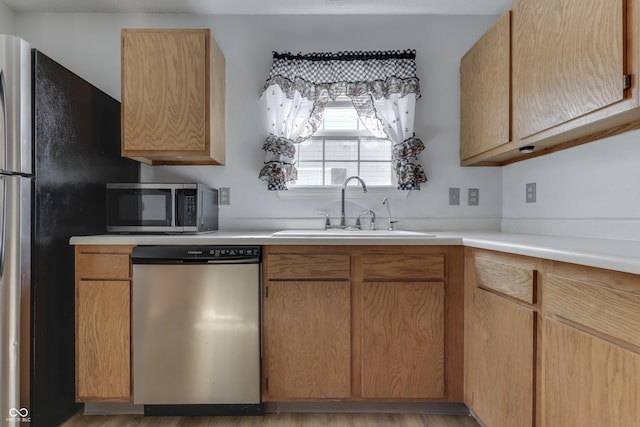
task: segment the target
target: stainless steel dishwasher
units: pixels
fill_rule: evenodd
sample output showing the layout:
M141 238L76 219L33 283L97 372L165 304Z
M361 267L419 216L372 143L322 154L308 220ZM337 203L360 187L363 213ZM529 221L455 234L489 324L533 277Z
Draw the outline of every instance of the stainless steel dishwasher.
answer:
M144 415L204 415L261 414L263 410L260 395L260 246L139 246L133 249L132 309L133 325L133 399L135 404L144 404Z

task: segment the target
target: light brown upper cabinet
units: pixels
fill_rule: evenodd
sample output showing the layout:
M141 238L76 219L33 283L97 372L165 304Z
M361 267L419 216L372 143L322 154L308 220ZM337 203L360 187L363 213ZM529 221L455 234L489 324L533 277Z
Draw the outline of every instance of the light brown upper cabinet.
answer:
M152 165L174 164L191 165L223 165L225 161L225 58L208 29L122 29L122 155Z
M460 155L464 165L465 160L511 141L510 116L510 49L511 15L510 10L496 22L461 60L461 88Z
M465 135L467 100L467 91L464 59L462 64L461 149L463 165L502 165L581 144L640 127L640 106L637 81L639 66L637 53L640 40L640 21L639 0L517 0L511 8L511 141L506 143L477 125L473 128L475 132L485 132L493 145L474 146ZM480 105L493 106L493 94L481 96ZM509 80L496 73L495 78L508 85ZM483 126L493 126L498 120L491 118ZM533 147L533 153L521 152L522 147ZM490 48L486 58L496 54ZM484 37L490 37L495 25Z
M524 138L562 124L620 101L624 99L624 33L623 0L586 0L578 2L571 0L525 0L517 2L514 8L514 50L513 54L514 130L517 138Z

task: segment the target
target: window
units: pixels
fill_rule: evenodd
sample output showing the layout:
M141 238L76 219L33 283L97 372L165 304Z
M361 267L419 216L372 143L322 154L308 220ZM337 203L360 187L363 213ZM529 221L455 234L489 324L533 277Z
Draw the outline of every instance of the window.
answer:
M327 104L324 111L322 125L312 137L296 145L297 150L295 160L298 171L298 179L291 184L298 186L320 186L341 185L348 176L359 175L368 185L387 186L396 186L396 178L392 162L392 142L387 139L381 139L372 137L362 124L350 100L339 100Z

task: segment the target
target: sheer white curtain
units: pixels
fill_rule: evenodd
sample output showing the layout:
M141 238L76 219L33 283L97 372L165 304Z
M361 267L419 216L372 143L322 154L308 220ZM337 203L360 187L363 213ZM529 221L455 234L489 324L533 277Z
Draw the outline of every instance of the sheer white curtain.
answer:
M321 122L317 117L317 111L323 106L303 97L299 92L293 91L290 99L280 86L275 84L268 87L263 93L262 98L265 111L265 123L268 136L262 148L266 153L265 164L259 175L260 179L268 182L268 190L287 190L287 182L297 179L297 171L294 165L294 158L296 151L295 145L309 138L317 129Z
M418 156L425 148L421 140L415 137L414 128L416 93L403 94L398 92L393 92L374 100L370 98L369 102L373 102L373 109L376 120L363 120L364 125L374 136L378 136L381 131L393 142L393 160L396 173L398 190L414 190L420 188L420 183L427 181L423 168L415 162ZM360 115L366 115L369 107L362 106L362 101L353 103Z
M286 190L288 181L296 179L297 174L294 162L295 144L308 139L320 127L325 104L344 94L351 99L358 114L366 129L375 137L388 138L394 143L393 158L399 189L408 190L419 189L422 182L426 182L427 178L421 166L415 162L425 146L414 134L415 100L420 97L419 80L416 75L415 50L402 51L318 53L307 54L273 53L273 64L263 92L268 137L262 148L267 154L264 165L258 177L267 182L269 190Z

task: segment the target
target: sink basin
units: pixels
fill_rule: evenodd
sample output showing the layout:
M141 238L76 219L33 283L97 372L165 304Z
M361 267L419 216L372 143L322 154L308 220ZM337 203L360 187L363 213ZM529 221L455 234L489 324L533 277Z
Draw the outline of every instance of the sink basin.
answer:
M435 237L434 234L413 231L397 230L377 230L373 231L369 230L339 229L320 230L308 229L290 230L284 230L272 233L271 237L306 237L310 238L323 237L344 237L363 238L367 237L372 238L386 238L401 237L405 238L410 237L418 238Z

